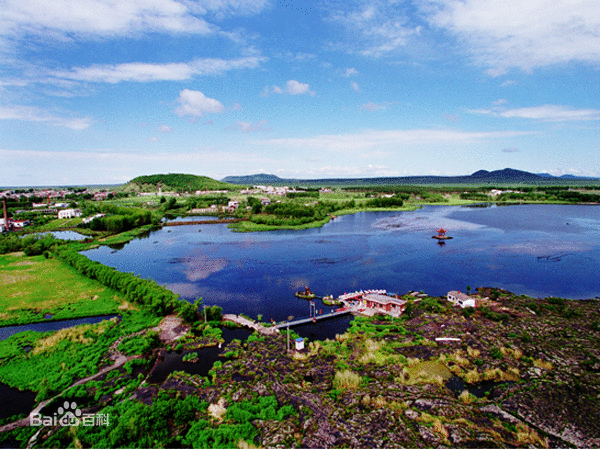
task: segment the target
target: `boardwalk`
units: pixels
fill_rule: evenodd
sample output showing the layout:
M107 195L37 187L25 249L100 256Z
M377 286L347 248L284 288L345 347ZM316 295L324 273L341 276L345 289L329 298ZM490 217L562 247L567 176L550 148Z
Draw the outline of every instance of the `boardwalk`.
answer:
M314 322L324 319L329 318L350 314L352 310L348 308L341 308L331 313L321 314L315 315L317 316L298 319L292 321L279 323L273 326L279 329L284 328L288 326L292 327L298 325Z

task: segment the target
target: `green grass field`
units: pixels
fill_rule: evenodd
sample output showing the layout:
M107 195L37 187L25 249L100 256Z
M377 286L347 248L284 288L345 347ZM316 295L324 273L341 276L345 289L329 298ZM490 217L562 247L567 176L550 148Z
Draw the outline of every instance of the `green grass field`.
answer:
M45 314L54 314L54 320L114 313L120 305L124 303L124 298L117 292L105 287L98 282L84 277L69 266L53 259L46 259L42 256L27 257L19 252L0 256L0 326L42 321Z

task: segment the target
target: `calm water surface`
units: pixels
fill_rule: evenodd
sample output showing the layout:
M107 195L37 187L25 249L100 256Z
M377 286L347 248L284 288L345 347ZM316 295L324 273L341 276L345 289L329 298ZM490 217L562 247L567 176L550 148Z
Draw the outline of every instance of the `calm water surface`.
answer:
M297 231L281 231L261 233L233 233L223 225L195 225L164 228L127 244L118 251L103 247L85 252L86 256L123 271L151 278L189 300L202 296L206 304L219 304L226 313L244 313L254 317L261 313L264 320L308 316L308 301L294 298L293 293L306 285L319 295L338 294L358 289L384 289L399 293L420 289L431 295L445 295L450 289L465 290L467 285L501 287L519 294L543 297L591 298L600 295L600 210L599 206L532 205L491 206L486 207L456 207L428 206L413 212L361 213L339 217L321 228ZM441 225L454 238L441 245L431 237ZM317 308L328 308L317 301Z

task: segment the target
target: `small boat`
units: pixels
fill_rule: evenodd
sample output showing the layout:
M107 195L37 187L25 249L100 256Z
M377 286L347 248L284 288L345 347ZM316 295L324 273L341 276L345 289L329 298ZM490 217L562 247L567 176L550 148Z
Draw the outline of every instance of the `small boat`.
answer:
M446 235L447 230L440 228L439 230L435 230L438 232L438 235L434 236L432 236L432 238L440 240L440 241L445 240L452 239L452 237Z
M294 295L299 298L308 299L314 299L316 296L309 288L305 287L306 288L302 291L297 291Z

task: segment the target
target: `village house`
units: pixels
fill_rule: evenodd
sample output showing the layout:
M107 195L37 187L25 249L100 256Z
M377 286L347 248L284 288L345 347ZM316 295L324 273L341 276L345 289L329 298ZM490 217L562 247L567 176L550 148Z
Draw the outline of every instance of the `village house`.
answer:
M81 210L77 209L66 209L58 212L58 219L68 219L81 216Z
M406 307L406 301L386 295L375 293L368 293L363 296L362 300L366 307L378 310L390 314L399 315L403 313Z
M451 291L447 293L447 300L453 304L459 306L463 308L470 307L476 307L476 303L475 299L466 294L462 293L459 291Z

